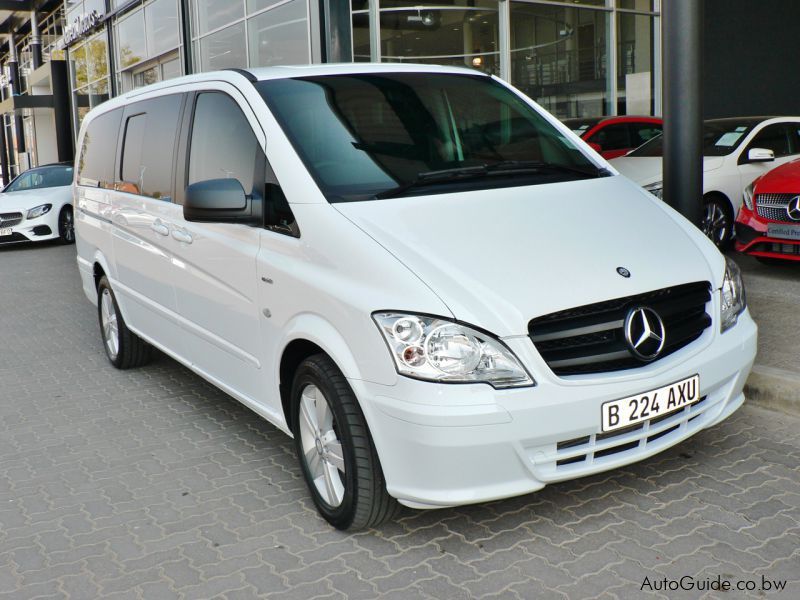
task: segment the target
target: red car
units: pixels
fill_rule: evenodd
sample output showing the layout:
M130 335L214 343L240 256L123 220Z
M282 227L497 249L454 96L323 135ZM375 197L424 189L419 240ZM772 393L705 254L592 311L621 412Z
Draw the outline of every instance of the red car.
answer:
M564 119L563 123L584 140L605 158L610 159L622 156L662 132L662 119L658 117L642 116L614 116L610 117Z
M759 177L745 189L743 204L738 214L735 225L737 250L754 256L763 262L773 262L777 260L789 260L800 261L800 160L796 160L780 166Z

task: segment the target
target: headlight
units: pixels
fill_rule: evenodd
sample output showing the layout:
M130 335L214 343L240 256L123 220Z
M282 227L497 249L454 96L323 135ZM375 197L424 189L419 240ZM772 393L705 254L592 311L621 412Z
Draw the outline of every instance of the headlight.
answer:
M372 314L389 348L398 372L409 377L436 382L483 382L498 388L530 386L536 384L511 351L500 341L487 334L455 322L438 318L411 314L390 312L381 312Z
M663 182L659 181L645 186L644 185L644 189L649 192L655 196L660 200L663 200Z
M27 218L32 219L37 218L46 214L51 210L52 206L51 204L45 204L38 206L31 209L27 212Z
M754 181L746 187L743 192L743 202L747 209L752 211L754 207L753 199L754 185Z
M740 269L734 261L726 257L726 270L722 286L720 291L721 295L720 326L721 332L723 333L737 323L738 317L744 310L746 306L746 302L745 291Z

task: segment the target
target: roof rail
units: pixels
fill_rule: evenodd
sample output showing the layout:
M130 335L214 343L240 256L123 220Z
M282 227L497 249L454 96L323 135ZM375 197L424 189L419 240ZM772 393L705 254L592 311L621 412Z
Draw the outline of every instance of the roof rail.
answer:
M241 75L246 78L249 82L254 83L259 80L249 71L244 69L236 68L227 68L223 70L237 73Z

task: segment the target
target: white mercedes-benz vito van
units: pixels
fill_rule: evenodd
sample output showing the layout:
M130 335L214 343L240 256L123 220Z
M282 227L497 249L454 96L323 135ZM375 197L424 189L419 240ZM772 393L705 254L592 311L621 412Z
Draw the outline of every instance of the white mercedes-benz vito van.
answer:
M79 267L85 293L98 308L103 345L112 365L122 369L145 364L152 346L162 350L293 436L301 469L320 514L339 529L373 526L396 513L399 504L430 509L530 493L554 482L596 473L648 457L726 418L744 402L743 387L756 352L756 327L747 310L740 272L690 222L622 176L557 120L501 80L461 68L353 64L216 72L167 81L108 101L88 114L81 128L74 189Z

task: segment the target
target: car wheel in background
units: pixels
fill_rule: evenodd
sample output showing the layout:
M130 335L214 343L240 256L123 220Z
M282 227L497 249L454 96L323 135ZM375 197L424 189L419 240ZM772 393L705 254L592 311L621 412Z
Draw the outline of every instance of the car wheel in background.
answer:
M344 376L332 360L323 353L307 358L298 368L292 386L292 419L295 447L304 477L318 511L330 524L339 529L360 529L375 526L392 517L399 511L399 505L387 492L381 467L365 419L355 396Z
M128 329L119 309L114 293L106 277L102 276L98 285L98 314L104 348L107 356L112 365L119 369L127 369L142 366L151 360L152 347Z
M732 212L726 199L720 196L714 195L708 195L704 197L704 205L701 222L701 229L706 236L719 248L724 249L732 242L734 222Z
M62 244L71 244L75 242L74 219L73 210L71 206L64 206L59 214L58 225L59 237Z

